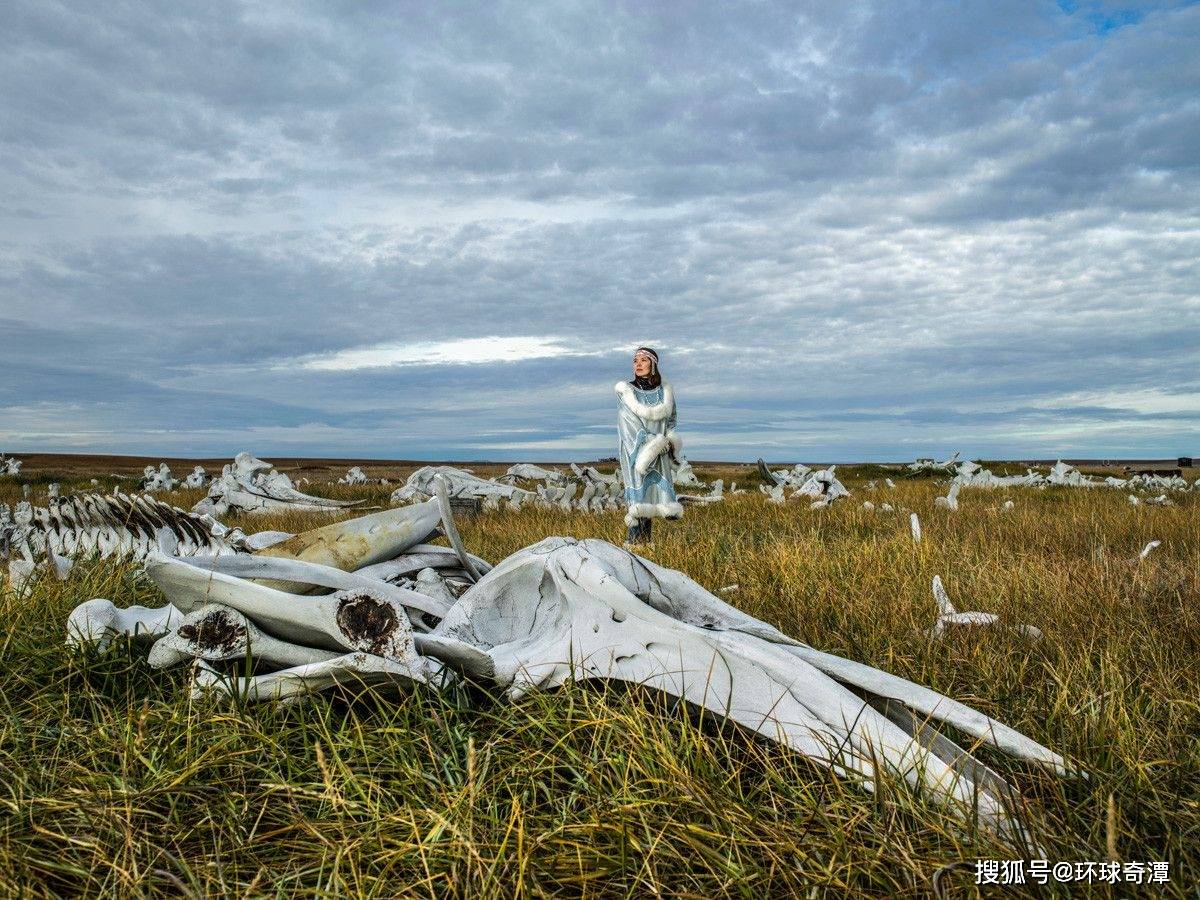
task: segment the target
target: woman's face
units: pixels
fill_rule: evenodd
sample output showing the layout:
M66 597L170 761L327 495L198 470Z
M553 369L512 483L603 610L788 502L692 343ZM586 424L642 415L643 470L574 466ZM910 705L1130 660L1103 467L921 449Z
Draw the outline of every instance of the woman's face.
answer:
M653 365L651 357L645 354L636 354L633 359L633 369L635 377L646 377L650 375L652 371Z

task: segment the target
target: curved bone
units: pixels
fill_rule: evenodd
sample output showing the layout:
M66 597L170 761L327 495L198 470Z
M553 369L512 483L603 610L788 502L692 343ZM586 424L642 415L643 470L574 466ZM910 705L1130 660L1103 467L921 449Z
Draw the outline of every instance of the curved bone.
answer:
M466 551L454 522L450 505L446 480L439 474L432 480L436 493L436 501L440 510L442 526L447 537L472 581L478 582L482 576L475 568L470 556Z
M279 584L298 584L305 590L290 593L310 593L313 586L336 590L352 590L373 591L390 598L413 610L441 617L451 604L439 602L425 594L404 589L356 572L347 572L327 566L298 560L236 554L221 554L204 556L184 557L179 560L208 572L216 572L244 579L250 579L271 588Z
M317 563L346 571L352 571L393 558L427 538L436 529L439 518L439 505L433 501L396 508L307 531L257 552L258 556L294 559ZM296 584L280 584L279 589L301 592L305 589Z
M915 512L910 514L910 529L912 538L915 543L920 543L922 538L921 526L917 515Z
M103 652L117 635L127 635L137 643L146 643L156 640L180 622L184 614L172 605L156 608L138 606L119 608L105 598L96 598L78 605L67 618L67 646L94 645Z
M462 571L460 559L452 547L425 544L411 548L398 558L362 568L356 571L357 575L387 581L391 581L427 567L439 569L458 569ZM492 569L490 564L475 555L468 554L478 572L485 574Z
M428 665L412 666L403 662L363 653L351 653L327 660L289 668L265 675L244 677L222 675L210 666L199 664L192 691L193 698L199 698L210 692L240 697L249 702L284 701L339 685L356 686L390 685L403 688L411 682L428 683L435 673Z
M957 510L959 506L957 498L962 485L957 479L952 482L948 492L948 495L944 497L940 496L935 498L935 506L952 510Z
M155 642L149 653L148 662L154 668L165 668L197 658L210 662L251 657L257 660L285 667L324 662L337 658L341 653L286 643L264 633L241 612L218 604L210 604L192 611L175 627Z
M663 612L630 591L617 569L589 549L602 542L579 543L553 538L513 555L465 593L433 635L474 645L491 659L492 680L514 698L533 688L552 688L573 679L617 679L656 688L721 714L843 772L856 774L872 786L882 768L902 774L912 785L921 784L941 801L966 809L976 802L980 820L1003 833L1019 832L999 797L914 741L913 736L835 680L781 646L746 630L738 633L720 629L715 619L702 628ZM480 670L447 655L443 661L479 676ZM773 631L762 623L753 622L754 631ZM711 595L710 610L725 605ZM439 656L436 645L425 651Z
M683 573L666 568L602 542L589 540L583 542L592 552L600 554L616 572L619 579L634 593L661 611L694 625L743 633L785 646L788 652L805 660L832 677L856 687L905 704L931 719L949 724L1007 753L1045 765L1064 775L1068 772L1065 760L1045 747L998 721L982 714L961 703L918 684L861 663L817 650L790 637L719 599Z
M757 462L758 473L768 485L774 486L782 483L768 468L764 460L760 457Z
M382 589L339 591L325 596L306 596L291 594L216 572L208 572L180 561L156 555L147 560L146 570L175 606L185 612L213 602L237 609L270 634L289 641L323 649L366 652L405 662L415 667L421 664L414 651L411 627L403 606Z

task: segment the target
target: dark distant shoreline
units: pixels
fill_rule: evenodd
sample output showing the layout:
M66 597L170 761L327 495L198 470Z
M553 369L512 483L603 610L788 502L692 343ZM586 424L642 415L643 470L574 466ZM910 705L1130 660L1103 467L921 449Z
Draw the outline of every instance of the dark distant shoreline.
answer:
M24 462L22 474L44 471L95 475L99 472L117 474L140 474L146 466L166 462L176 475L183 475L196 465L201 465L212 474L230 462L233 457L152 456L107 454L39 453L8 452ZM360 457L302 457L265 454L264 458L280 470L317 471L325 469L342 475L348 467L405 469L438 464L469 466L511 466L514 460L467 460L395 459ZM1178 458L1090 458L1064 457L1062 461L1077 467L1123 468L1175 468ZM856 461L829 462L804 460L805 464L815 467L833 464L848 466L867 465L904 465L913 460L899 460L883 463ZM756 459L737 461L711 461L692 459L692 465L703 467L755 466ZM1014 465L1049 466L1057 462L1056 458L987 460ZM570 461L529 458L520 461L543 465L568 465ZM773 466L794 465L798 460L771 460L766 461ZM612 464L616 461L610 460L583 460L581 464Z

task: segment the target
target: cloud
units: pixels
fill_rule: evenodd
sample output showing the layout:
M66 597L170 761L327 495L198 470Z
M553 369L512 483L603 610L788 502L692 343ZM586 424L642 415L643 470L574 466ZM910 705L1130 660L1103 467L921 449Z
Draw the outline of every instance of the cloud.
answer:
M81 449L223 454L239 451L395 456L607 453L615 379L627 377L629 349L643 342L659 347L693 456L753 458L756 445L788 454L847 459L963 451L989 455L1173 455L1194 440L1200 322L1199 6L1184 4L869 3L850 6L761 2L683 8L622 3L496 4L463 13L446 6L213 4L187 9L168 3L87 8L15 3L0 41L0 153L0 318L7 375L0 383L0 437L7 450Z
M290 369L294 365L317 371L349 371L397 366L428 365L474 365L544 359L576 355L595 355L568 348L559 338L531 336L465 338L438 342L393 343L344 350L278 364L276 368Z

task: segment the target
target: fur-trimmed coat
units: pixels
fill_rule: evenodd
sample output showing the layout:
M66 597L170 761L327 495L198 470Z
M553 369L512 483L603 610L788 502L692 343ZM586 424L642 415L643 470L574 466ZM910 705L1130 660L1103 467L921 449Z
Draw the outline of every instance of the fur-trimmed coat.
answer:
M679 518L684 511L673 490L673 467L670 450L679 458L682 444L675 430L677 416L674 395L669 383L663 380L660 387L647 391L638 389L628 382L618 382L615 387L619 402L618 427L619 446L618 454L627 507L626 524L632 526L638 518Z

